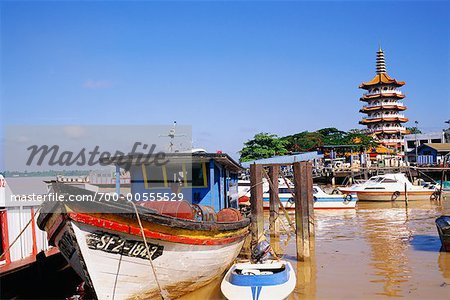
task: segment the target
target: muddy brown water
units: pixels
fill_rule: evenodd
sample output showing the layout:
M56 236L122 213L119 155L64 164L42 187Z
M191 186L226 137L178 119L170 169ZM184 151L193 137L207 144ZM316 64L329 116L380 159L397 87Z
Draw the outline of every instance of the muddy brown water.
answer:
M440 252L441 245L434 220L443 213L450 214L450 196L440 202L422 201L410 201L407 210L404 203L396 202L381 203L359 202L356 210L315 210L316 232L314 254L309 262L296 262L295 237L288 238L285 234L272 239L271 243L276 252L285 259L290 261L297 272L297 287L289 299L378 299L395 298L418 299L450 299L450 252ZM225 299L220 290L221 277L206 286L181 298L185 300L198 299Z

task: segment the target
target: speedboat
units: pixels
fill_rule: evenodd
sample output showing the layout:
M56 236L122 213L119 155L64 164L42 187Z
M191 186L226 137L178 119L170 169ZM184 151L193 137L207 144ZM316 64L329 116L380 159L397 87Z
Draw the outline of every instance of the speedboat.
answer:
M313 189L314 209L353 209L356 207L357 197L352 195L340 194L329 194L323 191L318 185L314 185ZM287 187L286 184L280 184L279 191L279 198L283 206L287 209L295 209L295 201L293 196L291 192L294 188L293 186ZM263 195L263 205L265 209L269 209L269 190L267 189Z
M426 187L413 185L403 173L396 173L394 174L388 174L375 176L371 177L368 181L360 185L353 186L349 189L339 189L342 193L351 195L356 194L359 201L386 201L405 200L405 190L407 191L407 200L426 200L436 198L438 191L435 187Z

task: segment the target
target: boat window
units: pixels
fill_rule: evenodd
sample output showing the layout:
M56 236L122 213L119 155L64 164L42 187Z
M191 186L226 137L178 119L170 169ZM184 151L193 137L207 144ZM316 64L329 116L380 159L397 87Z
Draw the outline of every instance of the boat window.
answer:
M142 168L142 169L144 184L145 189L154 188L168 187L167 182L167 180L166 175L167 177L165 166L145 166L143 163Z
M290 192L288 188L279 188L279 193L290 193Z
M187 182L186 169L184 164L168 164L162 167L165 168L166 175L166 179L167 181L166 186L173 186L173 184L177 184L179 186L186 186Z
M205 161L200 163L192 163L192 179L188 181L188 185L194 187L207 187L207 170Z
M385 178L383 182L384 183L397 183L397 180L392 179L388 178Z
M313 192L314 194L318 193L318 190L315 188L313 188Z

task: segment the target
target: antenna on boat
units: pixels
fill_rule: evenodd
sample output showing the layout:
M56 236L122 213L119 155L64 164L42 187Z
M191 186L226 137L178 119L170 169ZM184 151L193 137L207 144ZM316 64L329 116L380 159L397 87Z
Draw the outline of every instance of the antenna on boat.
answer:
M179 137L186 136L185 134L176 134L176 128L177 122L175 121L174 120L172 128L170 129L168 134L166 135L159 135L159 137L169 137L170 139L169 145L168 147L169 153L173 152L174 141L175 137Z

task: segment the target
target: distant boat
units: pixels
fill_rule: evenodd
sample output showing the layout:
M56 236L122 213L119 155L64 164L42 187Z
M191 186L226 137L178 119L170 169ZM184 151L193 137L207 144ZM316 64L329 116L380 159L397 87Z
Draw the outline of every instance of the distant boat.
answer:
M342 193L352 195L356 194L358 198L358 201L388 201L405 200L405 188L406 188L408 200L428 200L437 197L438 190L434 187L426 187L413 185L403 173L396 173L394 174L389 174L374 176L364 183L363 184L355 185L349 188L338 188Z
M313 189L314 209L355 209L357 201L357 196L339 194L333 195L326 193L318 186L314 184ZM295 201L291 191L294 187L289 188L284 184L280 184L279 191L279 197L282 204L286 209L295 209ZM264 209L269 209L269 190L265 190L267 191L263 194L263 203Z
M443 250L447 252L450 252L450 215L444 215L440 217L435 220L437 228L441 241Z
M232 266L223 279L221 285L221 290L225 297L230 300L276 300L287 299L294 289L296 285L296 276L291 264L286 261L279 261L272 260L261 263L238 263Z

